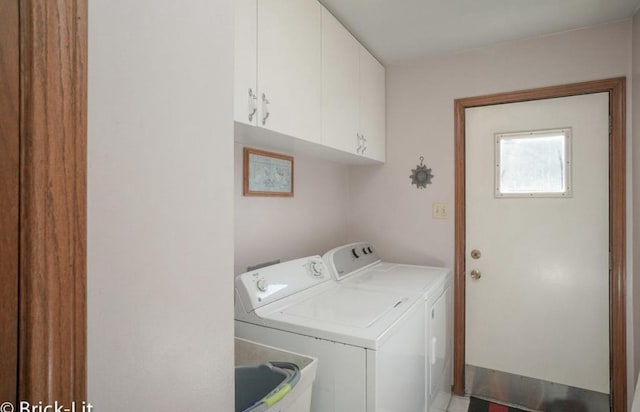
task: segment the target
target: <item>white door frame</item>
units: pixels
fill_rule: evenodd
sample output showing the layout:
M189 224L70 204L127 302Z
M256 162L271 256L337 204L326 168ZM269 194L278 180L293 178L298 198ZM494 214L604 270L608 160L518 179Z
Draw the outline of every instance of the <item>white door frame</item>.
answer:
M464 395L465 345L465 229L465 109L475 107L572 96L593 93L608 92L610 97L609 109L610 115L609 159L609 216L610 286L609 291L610 299L610 368L611 412L627 412L626 325L626 223L625 219L626 185L625 145L626 77L615 78L489 95L456 99L454 103L455 129L455 237L454 292L454 379L453 392L457 395Z

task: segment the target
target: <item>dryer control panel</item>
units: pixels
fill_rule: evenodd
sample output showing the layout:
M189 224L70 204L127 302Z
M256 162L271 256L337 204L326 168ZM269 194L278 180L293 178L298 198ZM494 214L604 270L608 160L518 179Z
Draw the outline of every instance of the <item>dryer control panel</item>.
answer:
M242 301L245 310L249 312L267 304L330 280L330 276L321 256L310 256L281 263L247 272L236 276L235 285L237 295Z
M337 247L326 253L323 258L326 264L329 268L333 277L337 280L343 279L365 267L381 262L374 248L371 244L364 242L358 242Z

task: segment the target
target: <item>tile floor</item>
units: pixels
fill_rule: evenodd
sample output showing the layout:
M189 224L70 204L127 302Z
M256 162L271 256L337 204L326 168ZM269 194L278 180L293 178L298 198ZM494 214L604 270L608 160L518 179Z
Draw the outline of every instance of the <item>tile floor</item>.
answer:
M467 412L468 410L469 403L470 401L468 397L466 397L452 396L450 403L449 402L448 412Z

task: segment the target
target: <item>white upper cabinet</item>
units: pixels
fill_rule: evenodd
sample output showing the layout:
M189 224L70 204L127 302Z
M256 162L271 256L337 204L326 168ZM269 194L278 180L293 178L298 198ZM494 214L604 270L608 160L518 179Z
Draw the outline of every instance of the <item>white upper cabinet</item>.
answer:
M385 134L385 69L337 20L334 16L323 7L322 20L322 143L327 146L383 162L385 158L386 139Z
M256 74L257 56L257 5L256 0L236 0L235 19L235 51L234 62L235 66L234 97L234 121L257 126L257 78Z
M234 117L236 122L260 127L296 138L319 143L321 138L321 6L314 0L236 0L235 39Z
M350 32L343 27L334 16L323 7L322 12L322 144L344 151L355 153L361 141L359 134L359 51L360 45Z
M258 0L258 49L257 74L259 95L258 100L259 126L287 135L313 142L320 142L321 138L321 6L316 0Z
M364 142L364 155L373 159L384 162L386 157L386 106L385 83L385 69L364 47L360 46L360 61L359 94L360 125L359 130Z
M236 124L236 140L268 148L299 152L348 163L366 163L385 162L385 69L317 0L236 0L235 33L235 89L234 112Z

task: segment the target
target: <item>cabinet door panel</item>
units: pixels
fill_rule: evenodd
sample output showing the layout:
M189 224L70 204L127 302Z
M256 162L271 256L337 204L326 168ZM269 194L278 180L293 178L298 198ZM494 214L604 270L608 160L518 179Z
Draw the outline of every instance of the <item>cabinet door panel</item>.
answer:
M360 102L359 106L360 110L360 131L364 136L366 140L366 147L365 156L381 161L385 161L386 139L386 132L385 81L385 69L362 45L360 48Z
M258 125L280 133L319 143L321 139L321 5L314 0L259 0L258 5L258 66L259 109ZM268 106L262 100L262 94L269 102Z
M257 101L250 96L249 89L253 95L257 94L256 86L257 38L257 0L235 0L236 7L235 20L234 94L234 117L235 121L257 126L257 113L253 112L254 107L257 109Z
M358 98L359 87L358 83L359 73L359 43L337 20L333 15L323 8L322 13L322 144L328 146L353 153L355 153L358 146L359 121Z

